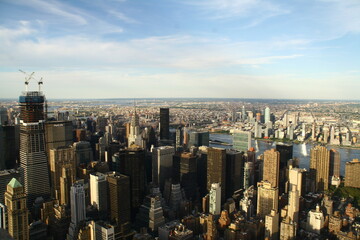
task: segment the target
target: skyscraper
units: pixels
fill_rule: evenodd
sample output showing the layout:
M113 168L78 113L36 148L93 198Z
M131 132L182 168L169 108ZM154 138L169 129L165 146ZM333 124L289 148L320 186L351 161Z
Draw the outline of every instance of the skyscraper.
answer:
M169 121L170 123L169 116L169 108L160 108L160 140L166 139L167 141L169 138Z
M243 106L242 109L242 120L245 121L247 116L246 115L245 106Z
M90 174L90 203L98 209L99 213L106 213L107 211L107 204L108 200L107 195L107 185L106 175L102 173L98 172Z
M242 188L243 184L243 169L244 165L243 158L243 153L235 150L226 149L226 170L225 179L226 185L225 187L226 191L225 195L226 199L231 198L235 191L236 191Z
M28 210L26 206L26 195L24 192L23 186L14 178L7 184L7 190L5 193L5 204L7 209L8 225L8 231L11 236L15 239L21 240L25 240L29 239L28 213Z
M83 184L79 182L75 182L71 187L70 195L71 201L71 221L76 224L85 219L86 216L85 211L85 193Z
M263 182L258 182L257 187L258 185L257 204L257 214L263 218L267 215L271 213L271 210L275 210L276 213L278 210L278 200L279 202L278 195L278 188L276 188L272 187L271 183L267 181L261 181Z
M183 153L181 154L180 163L180 182L182 187L184 188L187 199L190 199L195 200L197 188L197 174L196 176L197 168L197 156L190 153Z
M24 188L27 199L27 206L30 206L37 197L41 196L45 198L50 197L50 190L48 166L46 154L45 143L44 109L44 104L45 98L41 91L27 91L19 98L20 106L20 165L24 183Z
M163 147L158 147L153 149L152 154L152 171L153 183L158 185L159 186L161 190L163 190L165 182L165 180L171 178L172 174L173 156L175 153L175 148L171 146L161 146Z
M72 122L70 121L49 121L45 123L45 131L46 149L47 154L49 154L49 150L54 148L68 146L73 144L73 129Z
M209 195L209 213L213 215L219 215L221 210L221 187L219 183L212 183Z
M119 158L118 167L116 171L129 177L130 181L131 204L133 209L140 207L142 203L144 198L146 178L145 180L145 153L144 149L137 147L130 147L132 148L122 149L119 152Z
M140 131L139 117L137 113L136 112L136 108L132 117L130 125L130 133L128 137L128 147L129 147L134 144L140 146L141 146L142 142Z
M239 151L242 151L246 153L251 147L251 132L247 132L238 130L234 130L233 137L233 148Z
M207 187L209 191L211 188L211 184L214 183L220 183L221 189L221 198L224 202L225 198L226 175L225 177L226 171L226 150L221 148L214 148L210 147L212 148L208 148L208 154L207 175Z
M330 162L329 173L329 177L336 176L336 177L340 177L340 153L334 149L331 149L330 152Z
M279 213L277 213L274 209L272 210L271 210L270 214L266 215L265 218L265 237L266 237L273 240L278 240L279 238Z
M263 180L268 180L266 181L270 182L272 187L278 187L279 185L279 173L280 157L280 153L274 149L270 149L272 150L266 150L264 153L264 159L263 176Z
M345 186L351 187L360 188L360 162L358 159L354 159L350 162L347 162L345 166Z
M315 184L312 190L317 191L323 191L328 189L329 183L329 179L330 157L330 152L326 147L322 146L317 146L313 148L312 148L310 152L310 176L313 183L314 184Z
M288 161L293 158L293 144L281 143L277 143L276 146L276 150L280 153L280 157L279 176L279 180L278 184L279 188L279 193L282 194L285 190L285 186L287 179L287 169Z
M73 184L76 178L76 164L74 156L74 151L73 147L69 146L70 147L59 147L56 149L50 149L49 152L49 160L50 170L51 184L52 196L60 200L60 179L62 175L62 168L65 166L70 166L70 174L71 172L70 185L72 185Z
M86 216L85 193L83 183L77 182L71 186L70 194L71 204L71 221L69 229L69 231L67 239L73 239L77 238L76 233L77 235L77 228L80 222L84 220L85 220Z
M108 189L108 195L109 203L108 208L110 211L109 213L111 222L114 222L115 228L115 239L132 239L132 235L134 235L134 231L131 230L130 222L131 220L131 211L130 188L130 179L128 176L114 172L107 173Z
M270 118L270 109L271 108L267 107L265 109L265 117L264 122L267 123L271 121Z
M128 176L123 175L116 172L107 173L108 188L109 198L110 219L118 224L124 224L129 222L131 213L130 208L131 208L130 201L130 180Z

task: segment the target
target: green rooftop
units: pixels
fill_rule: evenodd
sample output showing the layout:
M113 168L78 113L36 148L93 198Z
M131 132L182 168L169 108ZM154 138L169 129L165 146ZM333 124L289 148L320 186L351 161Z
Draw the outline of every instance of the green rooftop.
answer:
M22 186L19 181L15 178L11 178L13 179L7 184L11 187L14 188L22 187Z

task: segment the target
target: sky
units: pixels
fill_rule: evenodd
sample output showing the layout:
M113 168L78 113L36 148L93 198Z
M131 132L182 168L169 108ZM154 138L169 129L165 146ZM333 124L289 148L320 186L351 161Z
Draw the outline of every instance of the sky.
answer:
M170 97L223 98L319 99L360 100L360 0L354 0L162 0L0 0L0 98L17 98L25 88L24 83L26 75L18 70L28 73L36 72L30 83L30 90L37 90L37 80L43 77L43 89L48 99L63 98L166 98Z

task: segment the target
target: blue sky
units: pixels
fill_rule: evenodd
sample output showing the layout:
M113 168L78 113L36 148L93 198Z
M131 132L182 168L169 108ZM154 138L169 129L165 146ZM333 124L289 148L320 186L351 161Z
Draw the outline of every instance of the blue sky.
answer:
M288 0L284 1L254 0L208 0L204 1L176 0L159 1L123 0L0 0L0 98L15 98L24 88L24 76L18 69L35 73L36 78L44 77L44 89L48 98L88 98L199 97L264 98L359 99L360 79L360 0ZM34 81L32 88L37 88Z

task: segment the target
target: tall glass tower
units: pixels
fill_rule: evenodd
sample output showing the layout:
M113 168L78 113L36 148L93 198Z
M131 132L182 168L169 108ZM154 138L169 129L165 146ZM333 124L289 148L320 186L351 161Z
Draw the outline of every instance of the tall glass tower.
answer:
M20 164L24 190L27 197L27 206L30 208L35 199L40 196L45 199L50 196L50 190L48 166L46 154L45 143L44 105L45 98L41 91L39 91L26 91L19 97L20 109Z

